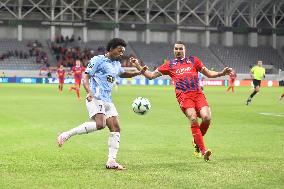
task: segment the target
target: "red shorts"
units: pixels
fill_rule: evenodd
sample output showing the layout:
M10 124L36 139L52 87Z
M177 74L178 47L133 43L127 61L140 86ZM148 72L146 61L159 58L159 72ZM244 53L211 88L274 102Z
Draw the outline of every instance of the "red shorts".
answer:
M194 108L196 111L198 115L199 113L202 108L202 107L209 106L207 101L202 91L195 91L197 92L193 92L183 93L179 96L177 100L178 100L181 109L185 114L186 109L190 108Z
M64 84L64 78L59 78L59 84Z
M234 86L234 84L235 80L229 80L229 86Z
M79 87L81 83L81 79L79 79L75 78L75 84L79 85Z

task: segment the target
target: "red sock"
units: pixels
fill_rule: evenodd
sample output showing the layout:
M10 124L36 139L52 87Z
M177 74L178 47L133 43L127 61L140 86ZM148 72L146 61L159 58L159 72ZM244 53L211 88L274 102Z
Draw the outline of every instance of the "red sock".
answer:
M284 97L284 93L280 96L283 97Z
M207 122L203 121L202 121L200 125L200 130L202 134L203 137L206 133L209 127L210 123L211 122L205 121Z
M203 137L198 124L199 123L195 122L191 124L191 129L194 140L194 141L198 146L202 154L204 154L206 150L203 139Z
M79 99L80 97L80 90L78 89L76 89L77 98Z

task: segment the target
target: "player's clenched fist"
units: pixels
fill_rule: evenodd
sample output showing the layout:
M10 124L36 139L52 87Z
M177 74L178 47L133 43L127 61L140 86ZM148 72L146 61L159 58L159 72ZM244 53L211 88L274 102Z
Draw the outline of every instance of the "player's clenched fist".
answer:
M138 59L133 57L130 57L130 61L132 65L138 69L142 66L140 65Z

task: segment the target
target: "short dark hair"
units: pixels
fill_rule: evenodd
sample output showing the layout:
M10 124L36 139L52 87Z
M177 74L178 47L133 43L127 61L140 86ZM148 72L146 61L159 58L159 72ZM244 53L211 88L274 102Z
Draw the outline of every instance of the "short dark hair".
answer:
M121 46L126 47L127 45L125 41L123 39L119 38L114 38L110 40L107 45L107 51L110 51L110 49L113 49L117 47L117 46Z
M180 44L185 45L184 42L180 41L176 41L175 44Z

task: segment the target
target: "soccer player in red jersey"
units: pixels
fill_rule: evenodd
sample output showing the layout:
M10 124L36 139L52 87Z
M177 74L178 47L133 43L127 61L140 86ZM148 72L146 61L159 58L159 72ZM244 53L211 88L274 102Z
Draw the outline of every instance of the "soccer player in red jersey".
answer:
M234 93L234 83L237 76L236 72L233 70L232 71L229 75L229 86L227 90L227 94L230 90L231 88L233 93Z
M59 88L59 93L62 93L63 89L64 82L66 73L64 69L63 65L60 65L60 66L57 71L56 74L59 81L58 90Z
M80 88L82 76L82 74L85 70L85 67L81 66L81 64L80 60L76 60L76 67L75 65L72 69L73 76L75 80L75 84L69 88L69 91L75 90L77 95L78 100L80 100Z
M211 111L204 95L199 85L198 72L200 72L209 78L214 78L227 75L231 72L232 68L225 67L221 72L217 72L208 70L198 58L193 56L186 56L186 51L184 43L179 41L174 44L174 59L166 61L166 63L160 66L153 72L149 71L146 66L142 67L139 63L138 59L132 58L131 62L145 77L149 79L153 79L163 75L169 75L174 82L175 88L176 98L182 111L189 120L192 133L196 147L194 148L199 150L203 156L205 161L209 161L212 153L210 149L206 149L204 142L203 137L206 133L209 127L211 120ZM199 116L202 120L201 124L198 123L198 118Z

